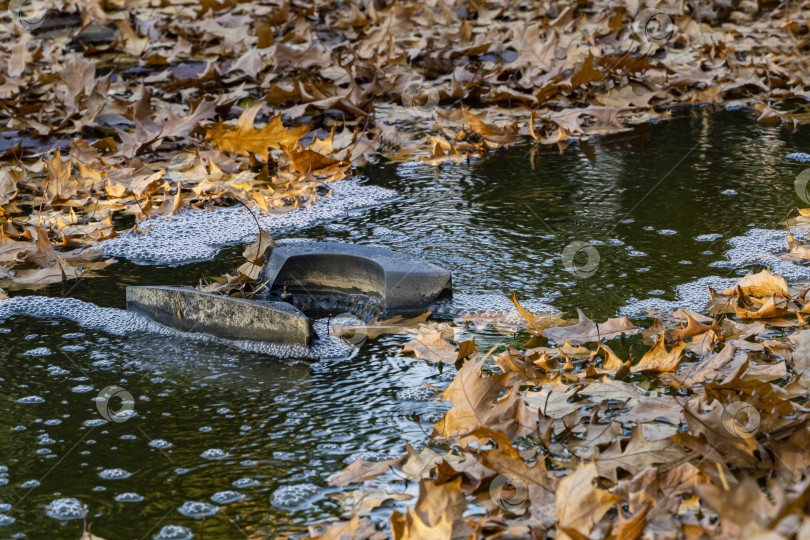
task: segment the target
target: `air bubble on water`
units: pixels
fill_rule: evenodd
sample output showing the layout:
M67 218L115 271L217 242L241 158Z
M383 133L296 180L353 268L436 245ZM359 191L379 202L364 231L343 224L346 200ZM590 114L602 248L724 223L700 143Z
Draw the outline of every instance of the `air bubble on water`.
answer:
M225 459L231 456L225 451L221 449L215 448L211 448L213 449L208 449L204 451L201 455L202 458L212 460L218 460Z
M154 536L154 540L192 540L194 537L194 533L189 529L183 526L175 525L166 525Z
M11 504L5 503L0 503L0 513L4 513L10 511L13 507Z
M104 479L111 480L115 480L129 478L132 474L120 468L114 468L112 469L105 469L99 472L98 476Z
M658 234L667 236L676 235L678 231L667 229L662 229L657 231Z
M271 501L274 506L281 508L293 508L299 506L314 496L320 491L320 487L307 483L303 483L289 486L283 486L279 488L273 493Z
M228 504L245 498L244 494L240 492L231 490L224 491L218 492L211 496L211 500L218 504Z
M149 446L154 448L161 449L166 449L171 447L172 443L162 439L155 439L149 442Z
M151 228L148 232L129 231L96 246L103 249L107 255L124 258L143 264L176 264L212 259L223 246L237 244L249 244L255 241L257 231L253 215L241 206L203 210L184 208L174 216L154 218L140 224L139 228L143 230ZM263 229L276 234L280 230L291 230L298 231L321 222L343 216L351 209L368 207L390 199L396 195L394 191L375 186L363 185L351 180L331 184L332 196L318 199L312 205L282 214L266 214L254 207L253 212Z
M440 412L429 412L424 414L420 415L420 420L425 423L434 424L440 421L444 417L444 413Z
M712 234L706 234L700 235L695 238L696 241L703 242L710 242L722 238L721 234L714 233Z
M134 492L125 492L115 496L115 500L120 503L129 503L140 502L144 500L144 497Z
M732 189L727 189L723 191L720 193L723 195L737 195L738 193L736 190Z
M252 478L244 477L246 478L241 478L233 482L232 485L237 488L242 489L250 487L256 487L261 485L260 482Z
M644 257L648 255L644 252L637 250L632 250L628 252L628 256L635 257Z
M98 419L92 419L84 421L83 424L86 427L95 427L100 426L107 423L107 420L100 418L96 418Z
M27 396L18 399L16 403L25 404L37 404L44 403L45 399L39 396Z
M377 226L372 229L372 234L375 236L391 237L402 238L406 237L407 235L401 231L394 230L387 227L381 226Z
M48 356L52 354L52 352L49 348L45 347L39 347L22 353L22 356L34 356L39 357L44 356ZM18 296L14 299L19 298Z
M84 345L67 345L61 348L61 350L65 352L77 352L82 351L87 349Z
M66 375L70 373L69 371L58 366L50 366L46 369L51 376L55 376Z
M184 515L196 519L200 519L204 516L210 516L218 512L219 508L207 502L201 502L187 501L177 510Z
M38 438L37 444L44 445L54 444L55 442L57 442L48 435L43 433Z
M95 388L94 387L89 385L78 385L72 388L71 387L71 392L78 393L86 393L91 391Z
M61 498L53 501L46 506L46 513L49 517L60 520L82 519L83 515L82 510L82 505L80 501L74 498ZM88 511L87 506L85 505L84 509L87 514Z
M80 338L85 336L85 334L80 332L74 332L72 333L67 333L63 335L62 334L62 338L67 339L71 339Z
M366 461L375 462L384 461L398 458L400 456L396 456L381 452L375 451L359 451L361 452L356 452L350 455L343 460L345 464L351 464L359 458Z
M7 515L1 514L0 515L0 527L5 526L7 526L13 524L16 520L12 517Z
M417 401L425 401L430 400L435 397L436 391L423 385L420 385L400 390L396 394L396 398L400 400Z
M810 154L800 152L793 153L787 154L786 158L801 162L810 162Z
M25 489L31 489L39 486L40 482L37 480L32 479L25 482L20 485L20 488Z
M342 447L335 443L331 442L327 442L319 445L318 447L319 451L326 452L331 454L335 454L342 453Z

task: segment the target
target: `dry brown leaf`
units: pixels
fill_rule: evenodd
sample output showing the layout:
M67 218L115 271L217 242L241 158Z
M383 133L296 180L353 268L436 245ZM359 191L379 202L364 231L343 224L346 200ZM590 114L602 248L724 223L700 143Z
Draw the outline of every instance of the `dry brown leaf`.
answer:
M603 323L597 324L587 318L581 310L577 309L579 320L577 324L560 328L551 328L543 330L541 334L545 337L553 340L558 344L566 342L571 345L576 346L591 342L607 341L623 335L633 335L640 332L641 328L636 326L626 317L610 319Z
M283 125L280 115L275 116L265 127L258 129L254 128L254 120L262 105L260 102L243 111L235 127L224 124L218 124L209 129L206 135L206 140L217 146L221 151L232 152L245 157L252 153L261 156L266 162L269 148L293 147L303 135L309 131L309 126L301 126L287 130Z
M423 359L429 362L434 363L454 364L458 357L458 352L455 346L454 346L443 338L444 332L438 331L430 333L423 333L414 338L403 346L402 352L413 354L416 358Z
M556 502L558 513L558 526L567 529L571 529L588 538L594 526L610 508L620 500L617 496L595 486L595 481L598 476L597 466L593 463L579 464L575 471L561 480L556 491ZM557 538L567 538L567 535L563 534Z
M687 345L685 342L679 342L668 351L666 347L666 341L663 333L661 334L655 344L631 369L632 372L650 371L663 372L669 372L676 371L682 359L683 353Z
M341 471L330 476L326 481L332 486L344 487L352 483L361 483L375 478L387 472L390 468L395 467L404 461L405 458L400 458L375 462L367 461L361 458L357 458L354 462Z

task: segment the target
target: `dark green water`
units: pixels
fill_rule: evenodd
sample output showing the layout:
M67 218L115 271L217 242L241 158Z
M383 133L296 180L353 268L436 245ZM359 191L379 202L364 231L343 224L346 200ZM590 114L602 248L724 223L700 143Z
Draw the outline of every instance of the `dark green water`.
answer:
M170 524L198 531L201 523L187 503L208 502L218 510L205 518L207 538L268 538L341 513L324 480L359 454L371 459L402 454L407 443L419 445L447 405L431 398L420 384L447 385L448 375L423 362L397 355L405 337L391 337L366 343L353 355L312 364L247 353L231 346L134 332L116 336L60 318L35 318L22 315L0 322L0 419L0 513L16 520L0 527L0 538L79 538L82 520L49 517L47 506L62 497L83 501L95 534L109 539L152 538ZM398 191L396 200L300 231L284 231L276 235L380 244L423 257L452 270L455 288L468 305L495 308L512 288L523 298L544 301L566 311L578 306L594 317L614 316L634 298L675 299L675 286L708 276L731 277L746 269L745 265L708 266L723 260L729 241L755 228L778 228L789 208L799 203L792 185L804 165L785 159L786 154L810 149L810 132L758 126L749 113L693 111L677 119L585 145L536 150L533 168L528 145L500 151L479 162L436 170L418 166L378 165L365 170L367 182ZM239 247L229 247L211 261L175 266L141 266L122 260L101 278L82 280L68 295L104 307L123 308L126 284L195 284L203 274L219 275L240 262ZM123 422L104 422L93 401L101 389L115 384L132 394L135 416ZM600 259L592 276L582 278L565 271L559 256L571 241L591 242ZM234 502L213 502L211 496L224 491L238 492ZM490 330L477 335L483 345L501 340ZM54 285L45 293L56 297L68 291ZM29 395L43 398L41 403L18 402ZM695 240L705 234L721 235L710 241ZM38 348L47 348L47 356L31 356Z

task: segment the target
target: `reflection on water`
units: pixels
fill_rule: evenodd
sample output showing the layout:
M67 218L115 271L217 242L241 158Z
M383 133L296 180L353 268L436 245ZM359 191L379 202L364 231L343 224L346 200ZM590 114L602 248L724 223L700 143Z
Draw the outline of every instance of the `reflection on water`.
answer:
M208 538L265 537L339 514L339 505L325 479L358 456L379 460L404 453L405 444L423 445L431 425L446 408L423 383L445 387L453 372L398 355L402 336L365 342L357 353L316 363L275 359L257 350L246 350L213 341L181 339L128 326L115 334L59 317L14 316L0 323L0 411L5 435L0 440L0 517L0 537L78 538L83 502L95 533L106 538L179 538L197 533L204 513ZM737 239L754 228L778 228L788 208L797 203L792 182L804 165L784 159L787 153L808 150L810 134L756 126L749 114L694 112L672 122L640 128L636 134L557 149L514 147L474 164L434 170L417 165L381 165L368 170L368 183L398 191L398 199L366 210L349 210L342 217L307 229L274 231L275 236L326 239L382 245L426 258L450 269L463 306L503 310L509 291L568 310L579 305L595 317L613 316L634 298L673 299L677 287L710 276L730 277L758 261ZM178 266L139 266L122 259L105 277L79 282L69 295L102 307L123 308L126 284L195 284L201 277L231 271L240 258L240 247L227 247L213 260ZM599 252L599 263L590 277L579 277L563 270L563 248L575 241L587 242ZM476 340L485 345L503 340L492 330L482 330ZM111 386L127 391L132 399L106 398ZM731 265L723 254L733 247L742 250ZM778 235L761 233L762 242L778 242ZM111 416L131 403L131 416ZM61 296L62 286L51 286L47 294Z

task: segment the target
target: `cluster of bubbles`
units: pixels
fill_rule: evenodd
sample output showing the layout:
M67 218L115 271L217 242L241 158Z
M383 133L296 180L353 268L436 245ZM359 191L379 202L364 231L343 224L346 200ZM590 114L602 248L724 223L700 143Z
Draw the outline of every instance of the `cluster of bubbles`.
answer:
M320 491L320 487L307 483L302 483L293 485L283 486L277 489L272 496L271 501L274 506L281 508L294 508L299 506L316 495Z
M200 210L187 208L170 217L154 217L139 224L139 229L148 233L130 231L115 238L103 242L98 246L109 256L119 257L143 264L175 264L212 259L224 245L249 244L255 241L257 232L255 219L248 210L240 205L235 207ZM392 198L396 195L394 191L375 186L364 185L353 181L343 181L332 184L332 196L319 199L310 206L282 214L265 214L255 207L252 211L262 228L269 231L288 230L299 230L327 220L339 218L352 209L367 207Z
M102 330L113 335L123 336L138 333L149 333L203 342L220 342L221 340L207 334L197 333L185 333L167 327L134 313L114 308L104 308L72 298L57 298L38 296L17 296L0 303L0 321L19 315L27 315L40 318L65 318L76 322L86 328ZM250 352L283 358L315 359L341 357L346 355L349 349L339 339L324 335L324 339L317 340L312 348L301 345L252 341L234 341L229 343L242 350Z
M506 295L493 293L480 294L454 293L452 300L444 301L435 305L434 314L444 317L460 318L469 315L492 313L501 313L500 321L506 324L513 324L518 325L526 323L519 314L510 298ZM559 313L558 309L551 305L537 300L527 299L521 301L521 306L534 313Z
M160 530L158 534L154 536L154 540L192 540L194 537L194 533L187 527L176 525L166 525Z
M50 517L62 521L76 519L82 519L84 514L83 512L82 504L78 499L72 498L61 498L51 501L46 508L46 514ZM86 506L83 511L87 512Z

